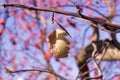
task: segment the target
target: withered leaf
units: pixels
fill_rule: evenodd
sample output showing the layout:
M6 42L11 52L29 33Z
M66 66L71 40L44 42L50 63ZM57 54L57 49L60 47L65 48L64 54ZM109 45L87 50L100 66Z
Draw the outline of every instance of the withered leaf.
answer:
M53 55L57 58L63 58L68 56L69 46L70 43L69 42L66 38L65 36L67 36L67 33L65 31L61 30L54 30L49 36L48 38L51 51Z

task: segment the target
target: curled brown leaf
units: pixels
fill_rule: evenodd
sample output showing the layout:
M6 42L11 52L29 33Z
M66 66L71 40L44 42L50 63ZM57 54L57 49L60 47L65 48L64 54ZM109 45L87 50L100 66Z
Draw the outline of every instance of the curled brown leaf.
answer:
M63 58L68 56L69 46L68 45L70 44L68 40L67 40L65 36L67 36L67 33L65 31L61 30L54 30L49 36L48 38L51 51L52 54L57 58Z

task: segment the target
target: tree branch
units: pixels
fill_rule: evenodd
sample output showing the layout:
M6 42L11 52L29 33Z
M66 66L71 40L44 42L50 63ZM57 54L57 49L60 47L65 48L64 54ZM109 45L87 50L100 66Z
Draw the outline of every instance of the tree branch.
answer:
M67 79L53 72L46 70L34 69L29 69L21 70L17 70L13 71L5 67L5 72L8 73L17 73L22 72L26 72L30 71L28 72L32 71L43 72L51 74L61 78L62 79L67 80Z
M65 11L60 9L50 8L42 8L41 6L41 8L30 6L23 5L19 4L9 4L5 3L7 4L0 4L2 6L5 8L8 7L14 7L27 9L32 10L44 11L57 13L71 16L82 18L88 20L89 20L94 23L101 24L102 26L106 26L110 27L108 29L111 31L115 31L119 29L120 29L120 25L115 24L107 22L106 21L102 19L94 18L89 17L82 14L80 16L78 13L68 12L70 11Z

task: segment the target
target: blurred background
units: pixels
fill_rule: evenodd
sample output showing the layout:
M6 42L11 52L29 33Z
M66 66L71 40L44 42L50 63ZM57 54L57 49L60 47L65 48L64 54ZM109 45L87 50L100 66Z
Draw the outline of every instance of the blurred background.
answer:
M79 71L76 61L75 57L81 49L82 48L90 43L93 34L93 30L89 21L75 17L56 13L54 15L54 19L57 21L68 31L71 36L71 38L69 38L70 43L70 47L69 56L65 58L60 59L56 59L51 53L48 44L47 39L49 35L52 31L56 29L60 29L58 25L56 23L52 23L52 14L51 12L39 11L24 9L13 7L8 7L4 8L3 6L0 6L0 80L56 80L56 77L48 73L36 72L30 72L10 73L6 73L4 68L6 67L7 68L11 70L35 69L48 70L49 68L52 69L55 73L60 75L66 78L66 79L73 80L75 79ZM120 0L74 0L75 3L80 6L84 15L95 18L104 18L101 14L105 16L109 15L110 4L115 4L115 11L116 11L112 20L114 23L119 24L120 18ZM73 3L72 3L68 0L0 0L0 4L5 3L9 3L22 4L28 6L51 8L59 9L72 12L77 13L77 10ZM120 63L119 61L115 61L107 62L109 61L105 61L101 63L101 68L103 72L103 76L104 80L120 80L120 76L119 75L113 78L112 77L117 74L120 74ZM100 40L106 39L107 38L111 38L109 33L104 31L99 30L100 36ZM91 71L91 76L95 76L96 72L94 70L92 73ZM89 62L89 67L90 69L94 67L91 62L90 64ZM119 34L117 34L118 41L120 41L119 36Z

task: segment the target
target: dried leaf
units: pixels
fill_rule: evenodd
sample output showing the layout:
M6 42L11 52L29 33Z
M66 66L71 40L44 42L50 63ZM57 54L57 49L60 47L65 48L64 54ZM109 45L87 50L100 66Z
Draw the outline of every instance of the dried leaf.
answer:
M68 45L70 44L69 41L64 37L68 35L67 34L65 31L61 30L54 30L49 36L48 38L50 46L51 51L53 55L57 58L63 58L68 56L69 46Z

